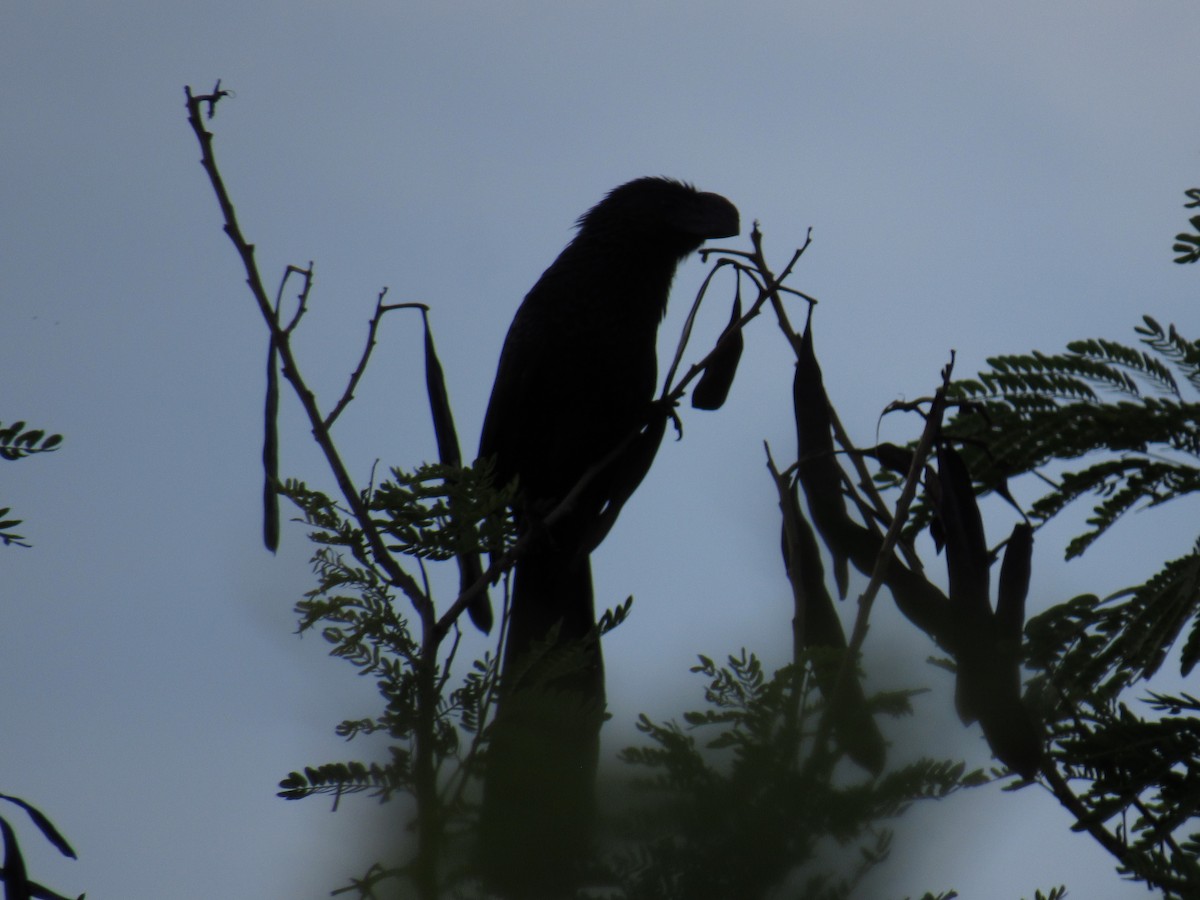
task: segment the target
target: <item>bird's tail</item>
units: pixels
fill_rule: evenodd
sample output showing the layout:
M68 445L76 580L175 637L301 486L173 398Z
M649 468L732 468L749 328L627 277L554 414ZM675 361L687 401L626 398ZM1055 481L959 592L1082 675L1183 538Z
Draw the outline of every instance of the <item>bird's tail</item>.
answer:
M586 555L569 561L564 553L533 552L517 564L497 715L489 730L480 828L482 865L487 883L505 896L527 898L567 896L590 852L595 808L595 780L605 702L602 658L594 618L590 565Z

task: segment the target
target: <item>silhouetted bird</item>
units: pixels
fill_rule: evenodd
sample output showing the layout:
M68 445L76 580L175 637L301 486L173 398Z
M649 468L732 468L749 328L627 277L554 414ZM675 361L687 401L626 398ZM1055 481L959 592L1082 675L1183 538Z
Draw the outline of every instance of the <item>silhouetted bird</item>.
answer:
M482 863L488 883L510 897L565 897L590 844L599 733L605 702L602 658L596 634L589 556L650 464L665 420L649 426L657 376L656 339L677 264L708 239L738 234L739 213L727 199L670 179L646 177L620 186L578 220L578 233L524 299L507 334L482 432L479 457L494 459L496 484L517 480L516 520L520 533L532 533L532 544L516 563L498 713L490 735L481 829ZM548 526L543 520L590 472L592 476L565 516ZM631 438L634 443L601 469L596 468Z

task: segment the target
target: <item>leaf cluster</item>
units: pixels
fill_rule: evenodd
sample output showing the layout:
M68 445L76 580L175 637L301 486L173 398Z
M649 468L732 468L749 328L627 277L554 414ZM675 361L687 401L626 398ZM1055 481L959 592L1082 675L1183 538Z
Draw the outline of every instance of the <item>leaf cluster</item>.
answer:
M329 763L292 772L280 782L278 796L288 800L300 799L317 794L333 794L336 808L338 798L344 794L366 792L383 802L389 800L396 792L404 790L411 778L410 756L392 746L392 760L386 764L372 763L368 765L361 762Z
M847 751L834 739L831 752L814 753L816 732L826 703L816 683L815 667L839 664L842 653L830 650L805 650L798 662L767 675L757 657L744 650L721 665L704 656L692 672L706 679L704 708L685 713L682 721L655 722L642 715L637 726L649 744L625 749L621 758L641 769L640 799L622 836L635 839L614 854L614 867L626 898L689 898L762 897L785 882L794 887L787 896L828 900L848 897L866 872L889 855L891 832L877 823L896 816L918 800L939 798L988 780L981 771L966 772L962 763L922 759L876 778L854 779L841 765ZM871 696L871 711L909 715L912 690ZM829 842L857 847L840 873L820 850Z
M1200 216L1194 216L1188 221L1196 232L1183 232L1176 235L1172 250L1178 254L1174 261L1180 264L1188 264L1200 261L1200 232ZM1185 208L1195 208L1200 205L1200 189L1194 188L1186 190L1185 194L1190 200L1184 204Z
M1162 564L1145 582L1104 597L1087 593L1052 607L1028 622L1022 649L1033 675L1025 697L1047 726L1049 764L1041 773L1056 797L1076 815L1076 829L1089 831L1116 859L1120 873L1159 888L1169 897L1200 897L1200 830L1195 823L1200 787L1200 706L1192 695L1155 692L1137 699L1130 694L1139 683L1155 677L1185 633L1179 657L1180 673L1187 677L1200 659L1200 543L1198 539L1190 552ZM944 430L961 447L979 492L994 491L1013 503L1008 480L1033 475L1047 487L1027 511L1035 524L1045 524L1081 498L1093 498L1086 529L1066 545L1067 560L1081 555L1129 510L1153 508L1200 490L1200 343L1146 315L1137 329L1138 346L1099 338L1071 342L1057 355L1035 352L989 358L989 369L950 386L958 411ZM1200 233L1176 235L1176 263L1200 262ZM1200 189L1188 191L1189 207L1200 206ZM929 519L925 509L912 528ZM1200 231L1200 216L1190 224Z
M1100 338L1070 342L1065 353L1005 355L988 358L990 369L973 378L954 382L951 391L961 409L947 426L947 435L961 443L969 466L983 489L1005 490L1007 479L1038 472L1049 487L1028 512L1042 523L1089 493L1097 498L1085 531L1067 545L1067 559L1080 555L1130 509L1156 506L1200 489L1200 404L1195 395L1200 386L1200 346L1146 315L1137 330L1144 349ZM1060 477L1038 471L1051 462L1068 463Z
M1088 593L1059 604L1033 618L1025 628L1024 657L1033 674L1026 697L1048 728L1049 785L1077 816L1079 829L1091 831L1117 858L1120 873L1157 886L1172 898L1200 894L1200 869L1195 862L1200 836L1194 821L1200 790L1200 717L1191 698L1155 694L1138 702L1129 693L1139 682L1154 678L1186 631L1179 659L1181 675L1190 674L1200 657L1200 540L1188 553L1167 561L1143 583L1104 597ZM1033 474L1049 487L1028 509L1029 518L1042 525L1085 496L1094 497L1086 529L1066 546L1067 559L1081 555L1130 509L1153 508L1200 490L1200 344L1146 315L1136 329L1141 347L1100 339L1072 341L1064 353L997 356L988 360L990 369L951 386L960 410L945 429L960 445L981 491L993 490L1009 498L1008 480Z
M55 450L61 445L63 438L61 434L47 434L44 429L28 428L24 421L16 421L5 426L0 422L0 459L9 460L16 460L32 454L51 452Z
M25 421L17 421L5 425L0 421L0 460L16 461L35 454L51 452L55 450L61 445L63 438L61 434L47 434L43 429L29 428ZM0 511L0 544L29 547L23 535L17 533L13 530L24 520L13 518L7 518L11 513L11 507L2 507Z
M394 585L376 563L359 522L328 495L289 478L279 491L298 507L317 547L311 561L318 583L296 605L300 632L316 629L331 646L330 654L351 663L361 676L372 678L383 704L377 716L341 721L335 732L346 739L382 733L389 739L386 762L348 761L309 766L291 773L279 782L279 796L289 800L319 795L333 796L335 807L343 794L364 793L385 801L398 794L415 795L423 783L418 771L416 742L427 734L432 748L434 786L439 790L439 823L450 824L468 814L462 792L487 719L498 666L490 653L472 664L456 686L450 684L458 640L433 659L419 638ZM491 490L489 466L465 469L431 463L411 472L392 468L389 478L363 494L364 504L392 551L417 561L449 559L461 552L480 552L482 540L501 547L512 531L503 510L510 492ZM431 712L422 708L422 678L433 677L436 702Z
M1164 562L1145 582L1104 597L1088 593L1051 607L1027 623L1023 650L1033 676L1025 696L1047 728L1050 788L1117 859L1119 871L1182 898L1200 893L1194 826L1189 827L1200 791L1200 718L1183 702L1173 707L1136 701L1129 693L1139 682L1155 677L1185 633L1179 660L1181 675L1189 675L1200 656L1200 541L1186 555ZM1146 315L1137 329L1140 347L1103 339L1073 341L1059 354L1032 353L992 357L987 370L950 386L958 410L944 430L968 462L978 492L994 491L1011 500L1009 480L1034 476L1047 487L1026 512L1038 526L1059 515L1078 499L1093 498L1086 530L1067 544L1066 559L1080 556L1130 509L1153 508L1200 490L1200 344Z
M1089 495L1094 499L1086 530L1067 543L1066 559L1080 556L1128 510L1154 508L1200 491L1200 344L1146 315L1137 330L1142 348L1099 339L1071 342L1065 353L998 356L989 359L990 370L951 385L961 407L945 430L960 445L981 493L992 490L1009 498L1008 480L1032 474L1048 487L1027 511L1039 526L1060 514L1075 501ZM1078 598L1052 610L1034 631L1032 652L1041 664L1063 665L1084 692L1092 685L1111 698L1138 678L1154 676L1188 623L1192 623L1181 659L1181 673L1187 675L1200 657L1200 548L1166 563L1145 582L1103 600ZM1072 651L1057 659L1053 641L1039 649L1039 640L1059 631L1073 638Z
M391 479L380 484L371 494L368 508L379 515L375 520L382 533L392 540L387 549L416 559L449 560L506 545L514 536L511 518L506 514L516 488L512 485L498 490L492 490L493 466L491 460L480 460L473 468L454 467L443 464L425 464L410 474L396 468L391 469ZM464 527L465 523L478 523L478 527Z
M1152 693L1147 704L1152 714L1147 716L1123 701L1090 699L1075 705L1069 717L1049 722L1053 762L1076 787L1081 819L1074 830L1089 830L1089 823L1116 821L1113 836L1120 846L1116 870L1123 875L1160 888L1166 898L1189 898L1200 895L1200 867L1197 863L1200 833L1196 810L1200 791L1200 722L1193 699Z
M1198 557L1196 553L1170 562L1158 576L1134 591L1105 598L1085 594L1053 607L1030 621L1027 627L1028 664L1034 672L1027 695L1047 725L1051 761L1074 787L1081 823L1117 822L1112 839L1118 842L1118 872L1163 888L1168 897L1191 897L1200 892L1200 867L1196 863L1200 832L1195 820L1200 787L1200 704L1186 692L1179 697L1152 692L1137 705L1128 699L1131 686L1159 671L1166 650L1192 609L1182 608L1174 578L1194 578ZM1187 665L1194 664L1194 647Z

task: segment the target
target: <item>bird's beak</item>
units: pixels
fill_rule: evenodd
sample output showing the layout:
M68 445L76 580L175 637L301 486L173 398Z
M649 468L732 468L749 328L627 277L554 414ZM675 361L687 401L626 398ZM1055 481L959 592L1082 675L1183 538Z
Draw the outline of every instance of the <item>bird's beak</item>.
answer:
M732 237L740 234L740 218L737 208L726 198L716 193L704 192L698 194L694 221L690 223L692 232L706 239Z

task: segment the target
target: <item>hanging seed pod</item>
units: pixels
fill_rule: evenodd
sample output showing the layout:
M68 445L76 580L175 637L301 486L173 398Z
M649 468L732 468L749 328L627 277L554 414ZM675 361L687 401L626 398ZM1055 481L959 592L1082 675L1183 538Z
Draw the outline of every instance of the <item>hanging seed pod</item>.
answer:
M739 323L742 316L740 292L735 298L731 317L718 342L716 351L702 375L692 394L691 406L703 410L717 410L724 404L734 379L743 349L744 342Z

